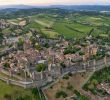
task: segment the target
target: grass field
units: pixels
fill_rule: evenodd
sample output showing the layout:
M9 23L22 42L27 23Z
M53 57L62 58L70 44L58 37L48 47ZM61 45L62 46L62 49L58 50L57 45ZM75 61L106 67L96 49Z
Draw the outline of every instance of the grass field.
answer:
M72 30L71 30L65 26L66 24L58 22L56 23L55 23L53 27L54 27L54 30L60 34L61 34L65 35L63 36L67 38L76 37L80 36L81 34Z
M52 16L45 14L38 14L40 15L35 15L30 17L31 21L34 21L39 24L45 27L48 26L52 26L55 20Z
M18 24L20 21L17 19L11 19L13 20L8 20L9 22L13 22Z
M45 27L52 27L53 30L49 31L43 31L43 33L50 37L51 37L55 38L54 37L55 32L59 34L63 34L65 38L82 38L88 35L86 34L89 33L92 28L96 29L95 30L92 34L94 36L96 36L100 34L106 34L106 33L105 29L110 26L110 18L108 17L97 15L99 16L90 16L86 15L82 16L79 14L73 15L75 14L71 15L68 15L64 18L60 17L62 16L59 17L59 15L45 14L37 14L39 15L30 16L31 22L30 24L25 27L28 28L33 28L39 30L45 30ZM104 29L103 29L104 27L106 28ZM109 30L108 32L110 33Z
M57 32L50 30L44 30L46 29L42 30L42 34L43 32L47 37L52 38L57 38L58 34Z
M20 19L12 19L8 20L8 22L14 24L14 25L18 25L21 21Z
M44 27L39 24L35 22L32 22L27 25L25 27L26 30L31 29L39 30L43 28Z
M90 32L90 31L93 27L88 26L84 25L83 25L76 23L72 22L74 23L69 23L65 22L65 23L60 22L56 22L54 25L54 29L59 33L64 35L66 38L70 38L74 37L78 38L86 36L87 33Z
M6 28L2 30L2 33L5 35L9 35L11 32L10 28Z
M37 93L35 94L33 94L32 89L24 89L20 87L11 85L7 85L7 84L1 81L0 82L0 100L40 100L40 97L39 97L37 89L36 88Z

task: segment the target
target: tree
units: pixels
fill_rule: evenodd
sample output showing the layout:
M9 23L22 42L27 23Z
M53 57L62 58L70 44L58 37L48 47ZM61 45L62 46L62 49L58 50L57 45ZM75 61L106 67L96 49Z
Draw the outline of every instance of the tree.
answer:
M10 67L10 64L6 62L6 63L3 64L5 70L6 69Z
M36 41L35 37L31 36L30 39L30 40L33 45L37 42Z
M47 42L46 44L45 42L44 47L49 48L49 44Z
M36 64L36 69L38 72L45 71L46 67L46 65L42 63L37 65Z
M37 43L36 42L35 47L37 50L41 50L41 46Z
M4 34L0 33L0 45L2 43L3 39L3 35Z
M81 55L81 56L85 54L85 53L81 51L80 50L79 55Z
M62 96L64 98L68 97L67 96L67 94L63 91L58 91L55 96L56 98L60 98Z
M10 94L5 94L4 97L6 100L11 100L11 98L12 98Z
M21 50L23 50L24 39L23 38L19 38L18 44L18 48Z
M18 45L23 45L24 41L24 39L23 38L19 38Z
M32 100L32 98L28 95L24 95L26 96L20 96L15 100Z
M35 100L40 100L39 92L37 88L32 88L31 90L34 97L35 98L37 99Z
M79 51L81 49L76 47L71 46L67 46L69 47L65 48L64 53L63 51L64 55L69 54L73 54Z
M66 64L65 66L64 62L61 62L60 64L62 68L66 68Z
M68 80L69 78L69 76L67 74L63 76L63 79Z
M67 88L67 89L73 91L74 88L73 87L69 82Z
M94 84L89 84L88 87L89 91L90 90L94 89Z
M99 82L95 79L94 78L91 82L92 84L97 85L98 83Z

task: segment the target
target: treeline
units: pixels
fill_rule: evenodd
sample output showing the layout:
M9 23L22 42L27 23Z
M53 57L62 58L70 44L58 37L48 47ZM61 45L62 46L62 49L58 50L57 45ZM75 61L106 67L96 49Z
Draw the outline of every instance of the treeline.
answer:
M19 9L21 10L13 9L9 9L1 10L0 13L0 19L4 18L2 19L8 19L21 17L25 17L38 14L42 13L47 14L57 14L63 16L67 15L69 12L66 10L54 8L35 8L31 9L27 9L29 10L25 9Z
M43 13L46 14L56 14L60 16L62 18L67 17L65 16L73 14L78 13L83 16L83 15L86 16L84 15L92 16L96 16L100 15L105 16L110 16L110 13L102 13L99 11L89 11L85 10L81 11L70 10L58 8L39 8L25 9L18 9L14 8L16 9L11 8L9 9L0 10L0 19L10 19L14 18L25 17L34 15Z

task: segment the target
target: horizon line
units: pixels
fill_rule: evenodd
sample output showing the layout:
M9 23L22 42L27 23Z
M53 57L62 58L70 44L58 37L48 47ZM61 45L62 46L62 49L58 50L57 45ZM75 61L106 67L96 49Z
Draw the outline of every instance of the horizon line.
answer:
M31 6L50 6L54 5L65 6L80 6L80 5L84 6L88 5L93 6L91 5L95 5L99 6L97 5L102 6L109 6L110 4L8 4L6 5L0 5L1 6L14 6L18 5Z

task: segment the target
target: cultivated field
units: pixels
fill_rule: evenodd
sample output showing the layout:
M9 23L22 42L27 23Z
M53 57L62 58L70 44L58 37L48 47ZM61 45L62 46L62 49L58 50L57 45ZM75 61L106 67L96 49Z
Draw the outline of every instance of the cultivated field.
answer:
M90 29L94 29L94 32L91 34L94 36L96 36L100 34L108 34L110 33L108 30L107 32L109 25L110 27L110 22L108 17L101 16L97 15L99 16L89 16L85 15L83 16L79 14L78 15L72 14L74 15L69 15L64 18L61 18L63 17L57 15L43 14L37 14L39 15L30 16L30 18L32 22L27 26L26 27L30 28L34 28L40 30L44 30L44 29L47 31L43 32L45 31L42 32L44 33L48 36L52 38L49 34L55 32L59 34L63 34L65 37L66 38L82 38L86 36L87 36L87 34L92 30ZM51 30L47 30L45 28L47 27L51 28ZM54 38L54 35L53 36Z

